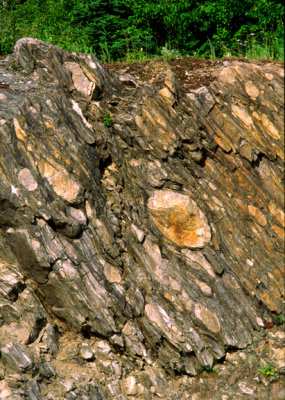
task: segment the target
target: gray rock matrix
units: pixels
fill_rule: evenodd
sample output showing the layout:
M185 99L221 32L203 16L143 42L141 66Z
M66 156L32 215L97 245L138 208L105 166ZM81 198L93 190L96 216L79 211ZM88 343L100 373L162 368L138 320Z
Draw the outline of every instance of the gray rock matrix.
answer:
M83 399L188 399L193 377L221 362L229 351L233 352L251 345L255 333L263 329L265 321L270 321L283 311L283 229L284 223L282 182L283 164L283 70L278 64L235 61L223 61L215 71L216 77L211 84L186 93L182 91L169 67L162 72L163 82L161 88L150 82L139 83L132 76L109 73L94 56L71 53L36 39L24 38L17 42L13 53L0 64L0 399ZM254 399L252 393L244 391L244 395ZM220 397L213 392L211 399Z

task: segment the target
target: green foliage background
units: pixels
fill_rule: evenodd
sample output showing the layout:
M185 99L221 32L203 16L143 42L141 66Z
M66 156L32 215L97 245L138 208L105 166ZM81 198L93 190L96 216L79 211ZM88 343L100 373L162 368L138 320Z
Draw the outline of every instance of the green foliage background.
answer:
M183 55L206 57L239 56L257 56L276 59L283 57L284 11L284 2L276 0L216 0L212 1L206 0L68 0L0 0L0 54L6 54L11 52L16 41L23 36L35 37L73 51L94 53L103 61L126 59L130 61L152 55L160 54L163 47Z

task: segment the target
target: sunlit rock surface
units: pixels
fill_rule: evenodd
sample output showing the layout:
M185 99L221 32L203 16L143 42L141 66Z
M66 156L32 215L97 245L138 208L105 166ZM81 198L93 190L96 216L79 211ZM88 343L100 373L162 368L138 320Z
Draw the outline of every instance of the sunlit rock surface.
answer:
M148 208L152 219L163 235L181 247L198 248L202 248L209 243L211 236L210 228L208 224L205 216L194 201L188 196L168 190L162 190L160 191L155 191L154 196L149 199L148 204Z
M226 61L217 67L216 78L210 85L185 93L179 87L172 72L167 67L159 72L165 79L161 88L149 83L140 86L132 77L111 75L93 56L71 53L34 39L24 38L15 45L15 52L0 63L0 335L1 350L0 371L0 398L14 399L187 399L195 395L192 377L227 357L229 353L256 343L256 337L266 324L283 313L284 204L283 181L283 70L279 65ZM201 399L214 399L230 390L233 396L261 397L258 382L250 387L247 374L234 388L225 375L223 388L210 390ZM280 368L282 356L277 346L272 354ZM267 397L279 391L278 386L264 388ZM112 120L107 125L106 114Z

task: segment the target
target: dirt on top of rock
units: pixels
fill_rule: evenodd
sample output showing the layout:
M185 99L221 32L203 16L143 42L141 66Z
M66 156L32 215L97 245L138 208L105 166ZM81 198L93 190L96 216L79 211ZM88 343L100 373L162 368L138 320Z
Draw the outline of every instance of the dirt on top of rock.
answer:
M171 60L166 62L164 59L157 59L140 62L128 63L124 62L110 63L104 63L104 66L110 70L122 74L126 73L135 77L140 84L147 82L149 82L161 88L163 81L161 78L161 73L166 71L167 67L171 69L182 90L186 92L192 89L196 89L202 86L209 86L216 76L216 69L224 65L224 66L228 66L237 61L247 63L253 63L259 65L263 65L271 61L261 60L251 60L240 58L230 58L210 60L192 57L184 57ZM282 67L284 64L277 62Z

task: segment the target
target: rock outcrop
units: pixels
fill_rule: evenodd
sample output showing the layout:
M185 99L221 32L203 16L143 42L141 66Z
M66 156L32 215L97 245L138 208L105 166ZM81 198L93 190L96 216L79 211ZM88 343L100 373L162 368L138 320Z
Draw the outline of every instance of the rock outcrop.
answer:
M93 56L71 53L35 39L25 38L17 42L13 53L0 63L0 338L1 343L0 398L13 399L183 399L190 398L191 377L223 360L228 353L249 347L257 332L283 312L284 199L283 186L283 69L279 65L224 61L215 71L215 79L210 85L186 92L181 90L171 70L160 71L160 85L152 83L139 84L132 76L111 74ZM252 397L254 393L241 390L244 396ZM210 398L219 398L213 391Z

